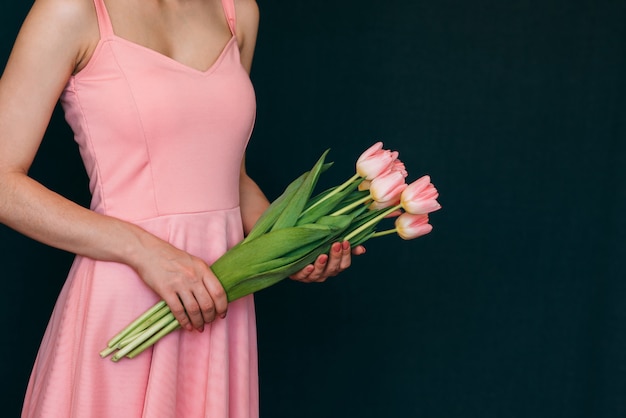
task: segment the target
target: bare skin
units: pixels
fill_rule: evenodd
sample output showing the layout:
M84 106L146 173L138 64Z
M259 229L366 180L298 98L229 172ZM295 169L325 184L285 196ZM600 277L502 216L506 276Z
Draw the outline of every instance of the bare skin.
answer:
M171 245L133 224L88 210L46 188L29 177L28 173L58 99L69 78L85 67L98 44L99 36L96 14L92 0L36 0L19 34L0 82L0 222L34 239L57 248L95 259L124 263L133 268L145 283L165 301L183 328L203 330L204 324L226 315L228 304L224 289L205 262ZM107 5L116 35L155 50L193 68L204 70L211 66L231 36L222 8L220 0L107 0ZM361 255L365 250L361 246L351 250L348 243L335 243L329 254L320 255L314 263L293 275L292 279L306 282L323 281L349 267L352 253ZM259 14L255 0L236 0L237 34L243 67L250 71L257 33ZM249 231L269 203L257 185L248 175L242 160L240 182L241 209L245 232Z

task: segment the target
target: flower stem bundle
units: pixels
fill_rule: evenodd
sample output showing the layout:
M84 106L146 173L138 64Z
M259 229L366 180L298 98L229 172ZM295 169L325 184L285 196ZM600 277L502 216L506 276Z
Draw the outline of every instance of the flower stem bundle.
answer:
M319 255L327 253L334 242L347 241L354 247L373 237L396 233L404 239L412 239L430 232L432 228L428 222L428 213L440 208L437 201L438 193L426 175L410 185L405 184L407 173L396 152L384 150L379 141L361 155L356 164L357 173L342 184L313 196L320 175L332 165L325 162L328 151L324 152L312 168L293 181L262 215L246 238L226 252L210 266L224 288L230 302L271 286L314 262ZM112 354L111 360L117 361L124 357L133 358L157 342L160 338L181 327L164 301L160 301L113 337L99 354L104 358ZM395 228L381 231L376 229L381 221L397 214Z

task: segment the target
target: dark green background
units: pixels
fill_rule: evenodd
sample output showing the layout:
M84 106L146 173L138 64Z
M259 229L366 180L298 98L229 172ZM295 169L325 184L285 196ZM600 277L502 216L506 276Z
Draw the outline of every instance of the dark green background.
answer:
M259 0L262 18L252 77L258 94L258 121L248 152L249 170L272 199L288 182L305 169L329 146L335 165L322 182L335 183L352 174L355 157L375 140L399 151L412 180L428 172L440 191L443 209L430 217L435 228L429 236L406 243L392 236L369 242L367 255L357 259L349 271L323 285L305 285L287 281L257 294L262 418L301 417L626 417L626 167L626 1L608 0L369 1L365 0L300 2ZM2 377L9 389L3 410L16 417L32 362L57 293L67 273L71 255L42 246L3 227L0 231L3 330ZM50 187L86 205L86 179L70 134L59 112L54 118L31 173ZM29 5L3 0L0 11L0 59L4 60Z

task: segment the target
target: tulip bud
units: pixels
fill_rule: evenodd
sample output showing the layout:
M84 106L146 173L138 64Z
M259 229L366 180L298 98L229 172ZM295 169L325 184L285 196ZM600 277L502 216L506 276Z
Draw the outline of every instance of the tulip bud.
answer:
M373 200L377 202L396 202L400 199L400 195L407 186L404 177L401 172L395 171L390 171L382 175L373 179L370 185L370 194Z
M441 205L437 202L438 192L432 183L430 183L430 177L426 175L415 181L406 187L403 191L401 197L401 203L404 210L409 213L414 214L425 214L436 211L441 208Z
M362 177L367 180L371 180L379 176L389 170L392 163L397 159L398 153L383 149L382 150L383 142L378 142L366 150L358 159L356 163L356 172Z
M402 213L395 221L395 226L398 234L402 239L407 240L413 239L427 234L432 231L432 226L428 222L429 219L427 214L420 214Z

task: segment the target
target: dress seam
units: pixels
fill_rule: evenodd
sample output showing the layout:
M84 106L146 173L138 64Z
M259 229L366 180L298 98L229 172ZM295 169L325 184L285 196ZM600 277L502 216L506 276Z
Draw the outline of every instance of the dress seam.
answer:
M90 151L92 155L96 155L96 151L89 125L79 94L75 78L71 82L71 90L74 94L74 97L78 106L85 131L86 136ZM93 164L95 172L94 175L90 175L90 181L94 180L94 184L91 199L92 203L97 192L100 199L100 202L105 213L107 212L107 206L104 189L101 181L102 175L101 169L98 160L94 158L93 160ZM91 178L95 175L95 179Z
M240 204L232 207L211 209L199 211L181 212L164 213L160 213L154 216L138 218L136 219L125 219L129 222L136 223L171 217L179 217L199 215L206 214L210 214L222 212L232 212L240 209Z
M152 196L155 212L158 216L161 213L157 202L155 182L153 168L151 163L151 156L145 132L146 132L144 122L138 107L135 96L134 90L128 79L125 71L122 65L120 65L115 49L109 45L112 56L117 66L125 81L129 91L132 102L136 112L138 121L141 126L142 136L147 159L146 163L147 163L150 174L150 179L152 186ZM111 42L113 39L107 39L107 42Z

